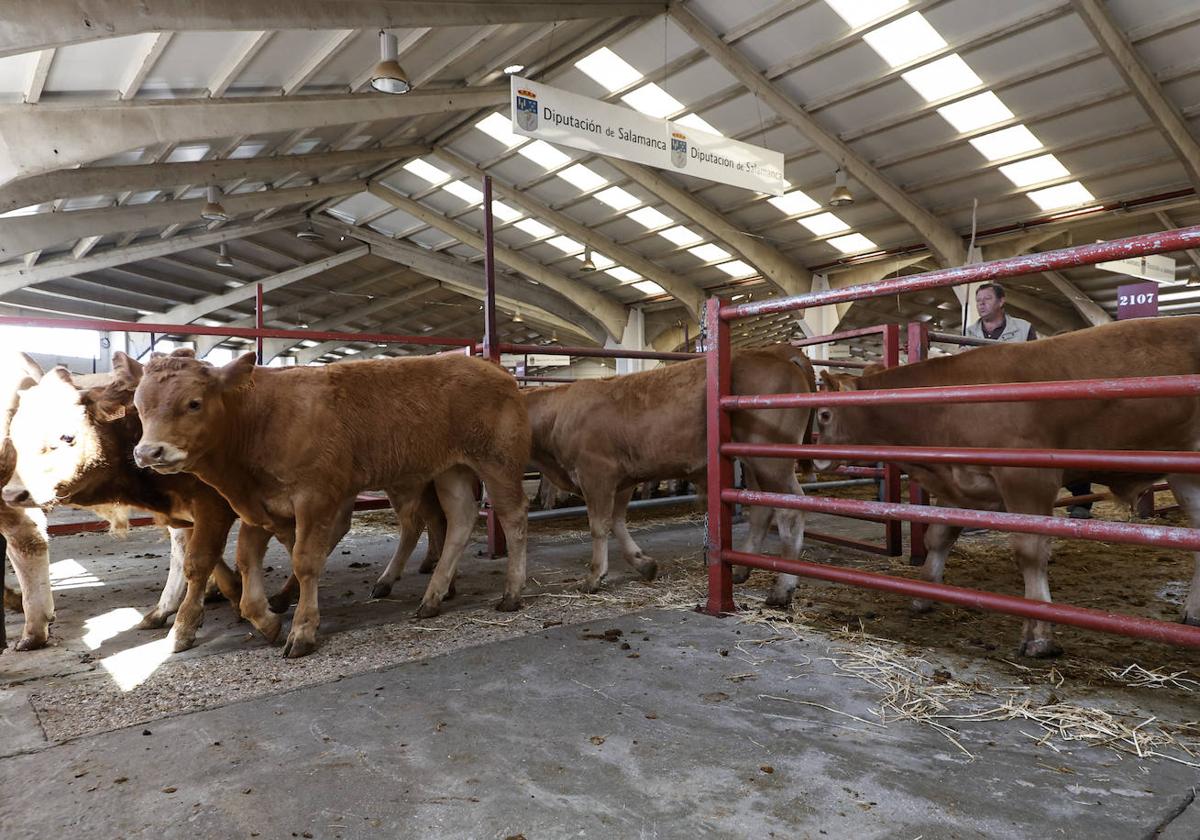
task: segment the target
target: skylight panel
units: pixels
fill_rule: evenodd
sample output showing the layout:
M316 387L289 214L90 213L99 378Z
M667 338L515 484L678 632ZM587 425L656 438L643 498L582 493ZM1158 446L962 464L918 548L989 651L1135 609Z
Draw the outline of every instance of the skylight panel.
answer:
M494 216L504 222L511 222L520 218L524 213L500 201L493 199L492 204L492 212Z
M857 27L877 19L889 12L903 7L908 4L908 0L826 0L827 4L851 27Z
M527 141L528 138L515 134L512 130L510 117L495 111L475 124L476 128L501 143L507 148L511 148Z
M705 120L695 113L689 113L678 119L673 121L677 124L707 132L715 135L722 136L722 133Z
M635 109L643 113L656 118L664 118L683 109L685 106L657 85L653 83L649 83L621 97L623 101Z
M1069 172L1053 154L1046 154L1038 157L1001 166L1000 170L1015 186L1022 187L1068 176Z
M1013 114L993 92L988 91L967 99L938 108L937 112L951 124L958 132L963 133L1013 118Z
M405 170L427 181L432 184L440 184L450 179L451 176L446 172L422 159L415 159L410 161L402 166Z
M767 198L768 202L787 215L793 215L817 209L820 205L801 190L795 190L780 196Z
M693 245L702 241L702 237L691 230L683 226L676 226L659 232L659 235L680 246L684 246Z
M708 243L688 249L691 254L706 262L715 262L729 259L731 254L713 243Z
M633 283L633 287L648 295L661 295L666 293L664 289L658 284L653 281L647 280L637 282Z
M608 181L583 164L575 164L558 173L558 177L562 178L583 191L590 191L605 185Z
M757 270L743 261L739 260L735 260L717 265L716 268L735 278L740 278L757 274Z
M971 144L990 161L996 160L1042 148L1042 144L1026 126L1022 124L970 139Z
M946 42L928 22L920 12L914 12L864 35L863 40L870 46L890 65L894 67L928 54L946 46Z
M844 254L851 254L876 249L877 245L870 239L859 233L854 233L833 238L826 241Z
M641 203L638 198L622 188L614 186L596 193L593 197L612 208L619 211L627 209Z
M641 279L641 275L623 266L617 266L606 270L607 274L624 283L630 283Z
M478 204L483 202L483 195L481 191L470 185L462 181L455 181L443 186L443 190L470 204Z
M548 244L567 254L573 254L584 250L584 245L577 241L566 236L560 235L547 240Z
M548 170L560 167L570 162L570 158L559 150L542 140L537 140L520 148L517 152Z
M575 63L575 67L611 92L630 86L642 78L642 74L607 47L602 47Z
M523 231L536 238L543 238L551 235L555 233L554 229L532 218L525 218L515 223L515 227Z
M1043 210L1049 211L1084 204L1095 201L1094 197L1080 182L1076 181L1070 183L1030 192L1026 195Z
M643 207L628 214L628 218L649 229L657 228L672 224L673 220L653 207Z
M958 54L953 54L904 73L901 77L927 101L934 101L982 85L982 81Z
M851 227L833 213L827 212L796 220L816 236L825 236L847 230Z

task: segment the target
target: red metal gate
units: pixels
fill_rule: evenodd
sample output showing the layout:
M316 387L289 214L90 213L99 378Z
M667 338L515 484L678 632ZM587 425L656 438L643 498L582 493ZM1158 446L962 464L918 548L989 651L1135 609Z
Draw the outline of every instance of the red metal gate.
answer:
M707 336L708 507L707 557L709 586L706 612L720 614L733 611L731 563L1103 631L1200 648L1200 628L827 565L732 551L732 505L747 504L930 524L934 523L1200 551L1200 531L1187 528L1060 518L743 491L732 487L733 458L739 456L984 464L1036 467L1086 467L1145 472L1200 473L1200 452L1114 452L882 446L755 445L731 443L729 411L824 405L950 403L1200 396L1200 375L896 389L813 394L733 396L730 390L730 322L737 319L876 297L986 281L1200 246L1200 226L935 271L841 289L732 305L710 298L704 311ZM909 351L920 357L920 342Z

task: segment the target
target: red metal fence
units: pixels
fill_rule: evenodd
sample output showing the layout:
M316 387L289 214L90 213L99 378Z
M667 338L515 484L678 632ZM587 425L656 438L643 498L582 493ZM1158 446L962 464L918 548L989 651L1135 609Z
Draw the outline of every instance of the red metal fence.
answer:
M1200 226L941 270L840 289L733 305L710 299L704 316L707 335L708 515L707 553L709 588L706 610L713 615L733 611L731 563L1104 631L1200 647L1200 628L818 564L732 551L732 505L752 504L888 520L984 527L1000 530L1139 544L1200 551L1200 530L1131 523L1105 522L921 506L740 491L733 487L733 458L740 454L773 457L988 464L1052 467L1074 466L1145 472L1200 472L1200 452L1117 452L861 446L754 446L731 442L729 411L817 405L947 403L1200 396L1200 375L1149 377L1132 379L1020 383L792 395L732 396L730 389L730 322L743 317L793 311L817 306L986 281L1200 246ZM926 344L916 326L910 336L910 362L923 357ZM920 490L910 483L910 492L919 497Z

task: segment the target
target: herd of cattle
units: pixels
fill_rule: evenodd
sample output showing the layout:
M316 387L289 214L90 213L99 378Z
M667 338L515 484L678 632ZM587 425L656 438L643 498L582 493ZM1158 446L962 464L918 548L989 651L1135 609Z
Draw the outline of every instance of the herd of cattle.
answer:
M1 471L0 525L18 581L25 624L16 650L45 646L54 614L44 510L59 504L93 509L119 527L132 507L147 510L171 533L171 569L157 605L140 626L161 628L172 614L175 651L194 645L209 585L215 585L271 643L280 636L283 612L297 603L283 655L296 658L315 650L319 622L318 583L326 558L349 528L355 500L361 491L384 491L398 515L398 548L372 590L379 597L391 590L423 532L429 531L431 578L416 615L433 616L452 591L456 569L477 518L476 481L481 482L508 539L507 573L498 610L518 610L526 575L526 496L522 482L527 464L586 502L592 537L591 565L583 587L595 592L608 571L608 536L615 532L623 558L647 581L658 571L625 527L626 508L638 484L683 478L705 486L705 362L699 359L626 376L523 391L500 367L463 356L414 357L284 369L256 367L252 353L218 368L183 350L142 363L117 353L113 373L74 377L61 367L44 373L24 355L0 370L0 399L7 398ZM735 441L800 444L816 433L823 443L972 446L1017 448L1194 450L1200 430L1200 401L1164 399L822 408L737 412L730 419ZM825 374L826 388L840 390L1200 373L1200 318L1178 317L1123 322L1025 344L1002 345L857 376ZM1131 499L1160 476L981 466L904 464L904 468L945 506L1049 515L1063 481L1088 479ZM731 384L736 394L802 393L816 389L812 366L797 348L779 345L734 352ZM758 554L773 522L780 533L784 558L798 559L805 534L802 512L753 507L745 550ZM1015 534L1012 541L1028 597L1048 601L1049 537ZM743 461L749 488L800 495L793 461L763 458ZM282 591L268 599L261 564L272 536L291 554L292 577ZM935 525L928 530L924 578L939 582L959 528ZM1059 653L1050 624L1026 620L1019 650L1029 656ZM1167 479L1188 516L1200 515L1200 477L1174 474ZM1200 555L1182 620L1200 625ZM767 604L786 607L798 580L779 574ZM236 574L223 560L225 544L237 519ZM8 606L19 600L5 589Z

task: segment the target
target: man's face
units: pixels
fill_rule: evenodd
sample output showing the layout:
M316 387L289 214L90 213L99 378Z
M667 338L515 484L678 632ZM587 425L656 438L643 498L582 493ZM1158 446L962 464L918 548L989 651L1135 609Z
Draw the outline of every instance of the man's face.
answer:
M982 289L976 293L977 308L981 318L985 320L1003 315L1004 304L1002 299L997 298L995 291L991 289Z

